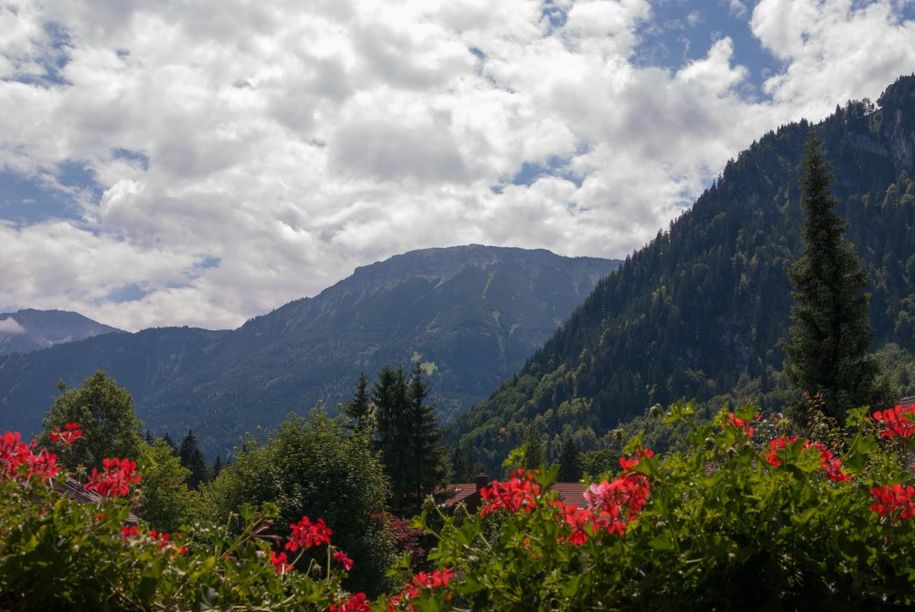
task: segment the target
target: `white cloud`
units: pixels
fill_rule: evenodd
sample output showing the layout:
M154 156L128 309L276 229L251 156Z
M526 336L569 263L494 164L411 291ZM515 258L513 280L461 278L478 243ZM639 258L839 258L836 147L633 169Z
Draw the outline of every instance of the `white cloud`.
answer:
M27 332L13 317L8 317L4 319L0 319L0 334L8 334L17 335Z
M44 3L8 2L0 9L0 84L0 167L70 192L82 207L82 218L18 226L0 221L0 259L5 265L0 304L73 309L129 330L162 323L227 327L296 297L313 294L366 263L413 248L474 242L548 248L569 255L621 256L644 243L694 199L730 158L766 130L807 113L813 120L849 97L874 96L895 77L912 69L913 23L899 21L888 0L868 3L762 0L752 13L753 33L785 66L765 83L771 101L746 100L738 93L748 76L727 37L710 45L705 56L676 71L633 63L640 30L653 18L648 0L555 1L550 6L566 18L552 23L536 0L406 0L392 4L366 0L254 3L238 0L162 4L132 1L48 0ZM61 163L84 165L94 173L102 195L60 185ZM517 186L511 182L525 164L544 171ZM126 287L144 296L126 303L114 300ZM52 79L47 66L68 59ZM746 3L728 0L736 15Z

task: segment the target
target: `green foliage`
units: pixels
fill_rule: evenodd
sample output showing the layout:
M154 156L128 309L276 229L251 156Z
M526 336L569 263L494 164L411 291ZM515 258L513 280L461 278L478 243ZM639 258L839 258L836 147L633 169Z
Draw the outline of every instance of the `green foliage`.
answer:
M755 419L756 408L747 406L732 413L726 408L702 423L688 405L673 408L662 420L685 427L687 445L661 459L643 453L621 473L615 470L600 475L595 482L645 478L649 488L647 503L619 534L585 521L578 538L549 488L553 477L548 472L533 477L541 488L532 511L506 510L438 517L444 526L435 529L439 543L430 555L438 567L454 569L459 577L429 603L431 610L444 598L456 609L544 610L623 609L854 609L911 608L915 600L915 490L900 495L902 513L877 506L874 488L889 484L912 485L913 476L907 465L915 438L879 438L874 421L863 409L850 412L846 430L818 431L842 464L828 464L820 447L787 437L789 423L780 417ZM625 444L630 454L643 447L639 435ZM600 504L593 504L591 517L597 517Z
M201 513L199 495L195 492L189 490L187 483L190 472L174 454L172 448L160 438L152 444L141 443L137 464L143 479L140 485L140 498L134 509L135 513L150 524L167 531L174 531L191 522L192 518Z
M84 434L85 442L59 450L59 462L71 471L81 465L87 468L100 467L104 457L122 457L137 459L143 438L141 434L142 422L135 416L133 400L129 393L112 378L99 370L84 381L79 388L67 390L59 395L43 421L44 431L39 442L44 446L49 446L49 432L55 429L63 429L67 422L79 422Z
M836 214L837 201L829 194L832 178L819 141L813 136L808 140L802 183L805 223L803 231L803 254L791 268L790 276L794 287L790 340L783 345L786 353L785 371L796 388L808 397L818 399L825 414L841 420L849 407L880 404L876 383L876 364L868 352L873 336L867 317L868 297L863 293L867 278L851 245L844 237L845 222ZM804 402L795 407L795 416L802 424L810 417L803 409Z
M307 420L292 416L262 443L249 439L233 464L225 467L205 492L212 511L216 516L227 517L245 503L275 503L278 508L278 525L291 524L303 516L323 517L334 533L334 539L357 563L347 584L356 589L376 592L385 586L384 574L393 556L393 542L384 525L385 500L387 496L387 482L380 464L373 455L367 437L349 432L343 424L315 411ZM285 534L283 528L277 527L278 532Z
M180 536L173 533L168 544L144 522L136 526L136 533L128 536L122 530L129 511L123 500L115 499L92 504L75 501L38 482L24 488L19 483L5 479L0 484L0 608L12 610L198 610L229 609L326 610L339 591L342 570L330 564L329 553L318 579L304 572L291 571L281 576L267 560L265 550L271 548L269 517L249 509L222 526L201 526Z

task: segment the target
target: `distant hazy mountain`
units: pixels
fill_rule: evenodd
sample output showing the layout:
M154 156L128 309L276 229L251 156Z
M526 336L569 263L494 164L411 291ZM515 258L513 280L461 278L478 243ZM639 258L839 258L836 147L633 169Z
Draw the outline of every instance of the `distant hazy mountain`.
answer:
M0 313L0 356L15 353L25 353L50 347L56 345L81 340L99 335L123 331L100 323L74 312L53 310L24 309L14 313Z
M349 398L360 370L372 376L386 363L408 366L417 358L429 373L432 390L444 413L453 414L488 396L504 378L515 372L619 262L592 258L565 258L543 250L470 246L414 251L357 269L354 274L314 297L293 301L266 315L256 317L234 331L215 332L185 328L166 328L98 337L31 354L10 356L0 361L0 427L34 431L53 398L56 380L63 378L73 386L101 367L135 395L139 415L152 431L179 434L192 427L208 452L236 444L241 434L259 425L274 426L289 412L306 412L321 400L331 407Z

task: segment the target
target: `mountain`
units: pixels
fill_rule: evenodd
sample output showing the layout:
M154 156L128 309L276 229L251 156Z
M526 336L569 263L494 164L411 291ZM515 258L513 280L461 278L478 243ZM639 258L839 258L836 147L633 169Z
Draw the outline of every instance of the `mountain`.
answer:
M51 310L24 309L14 313L0 313L0 356L16 353L25 353L101 335L123 331L97 322L75 312Z
M483 399L530 356L619 262L593 258L567 258L545 251L472 245L409 252L365 267L315 297L295 300L230 332L170 327L98 337L27 355L14 355L0 361L0 427L34 431L51 402L58 378L75 385L98 368L105 370L134 395L139 416L152 431L177 435L192 427L204 451L211 453L238 443L242 433L278 423L290 411L303 413L322 400L330 407L349 399L361 370L372 377L381 366L421 360L438 404L446 418Z
M705 400L734 391L757 400L777 383L784 359L777 342L787 335L792 294L787 269L800 253L802 218L798 180L806 140L813 131L823 142L837 180L832 188L848 225L847 237L853 242L870 278L870 317L876 333L875 347L895 343L908 353L915 351L915 154L915 75L899 79L884 92L876 106L868 101L852 102L815 126L803 120L770 132L728 164L719 179L681 216L647 246L628 257L621 268L606 278L522 370L488 399L457 420L449 435L458 448L482 449L480 460L489 467L498 465L507 450L521 443L529 423L550 437L554 448L560 435L579 437L583 446L655 403L667 404L685 397Z

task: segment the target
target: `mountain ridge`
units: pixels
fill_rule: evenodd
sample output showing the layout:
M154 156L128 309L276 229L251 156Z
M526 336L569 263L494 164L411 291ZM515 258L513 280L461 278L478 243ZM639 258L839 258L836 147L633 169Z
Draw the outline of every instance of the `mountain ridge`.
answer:
M371 376L384 363L408 365L414 357L422 361L446 417L485 397L531 353L618 262L596 258L566 258L541 250L468 245L408 252L356 269L353 274L312 297L293 300L266 314L253 317L235 330L205 330L189 328L156 328L109 338L101 337L36 353L0 359L0 423L26 431L34 429L53 397L53 383L62 377L74 385L97 368L104 369L135 395L139 417L156 433L194 428L203 447L211 453L240 442L240 435L259 426L273 426L290 411L307 412L318 399L332 405L347 400L361 369Z
M97 322L77 312L53 309L43 310L28 308L11 313L0 313L0 356L16 353L25 353L108 333L124 333L123 330Z

